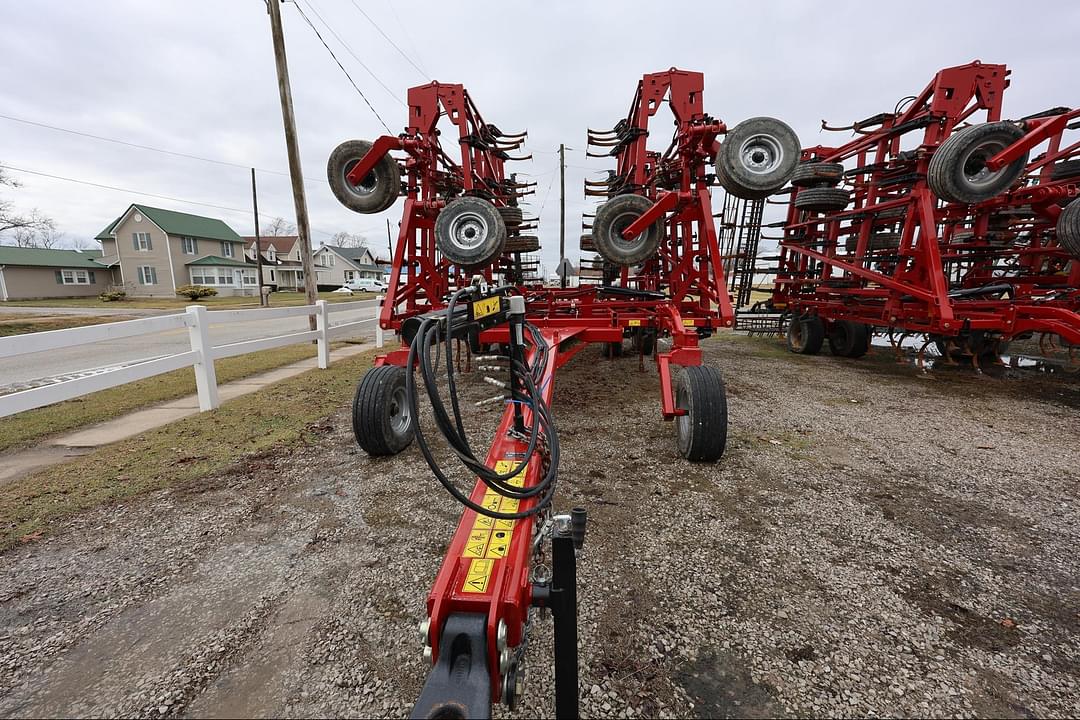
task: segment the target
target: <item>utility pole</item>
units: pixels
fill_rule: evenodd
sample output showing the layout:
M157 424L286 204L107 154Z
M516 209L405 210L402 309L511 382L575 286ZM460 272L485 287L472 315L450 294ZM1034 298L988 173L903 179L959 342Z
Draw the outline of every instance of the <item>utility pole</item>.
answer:
M389 218L386 219L387 227L388 256L388 260L392 263L394 259L394 254L392 242L391 223Z
M567 285L567 274L565 266L565 173L565 148L564 144L560 143L559 151L560 167L560 258L558 270L560 277L560 287L565 289Z
M270 17L281 107L293 194L305 285L306 304L313 306L317 299L316 285L317 279L314 271L308 214L299 153L297 136L280 11L280 0L266 0ZM316 329L316 315L309 315L309 325L312 330Z
M257 200L256 177L255 168L251 168L252 193L253 197L253 210L255 237L255 250L257 269L258 287L260 306L268 305L268 294L263 292L264 285L259 222Z

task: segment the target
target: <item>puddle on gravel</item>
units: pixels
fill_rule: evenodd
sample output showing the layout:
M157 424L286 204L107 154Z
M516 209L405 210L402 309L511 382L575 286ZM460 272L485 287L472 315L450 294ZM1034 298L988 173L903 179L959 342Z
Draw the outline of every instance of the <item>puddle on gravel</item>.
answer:
M732 653L717 653L703 656L695 662L684 665L677 673L675 680L694 698L696 718L770 718L787 717L770 688L753 682L747 664Z

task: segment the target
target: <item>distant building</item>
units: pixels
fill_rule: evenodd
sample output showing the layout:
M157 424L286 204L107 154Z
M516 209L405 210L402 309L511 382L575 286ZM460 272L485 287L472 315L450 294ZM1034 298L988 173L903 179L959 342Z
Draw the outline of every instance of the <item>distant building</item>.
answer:
M321 277L320 282L340 287L355 279L367 278L382 280L386 272L379 266L377 258L365 247L347 247L324 245L316 252L315 257L318 263L327 268L326 274Z
M255 295L258 287L255 268L245 257L241 236L221 220L133 203L95 238L102 243L102 261L118 268L114 282L130 296L175 296L176 287L192 284L213 287L222 295Z
M299 237L294 235L287 236L260 236L256 247L256 237L247 235L243 239L245 247L245 255L250 263L256 263L256 252L261 252L263 257L263 283L277 290L302 291L305 286L302 258ZM329 285L330 281L325 279L329 268L324 266L318 256L313 259L317 285Z
M28 299L95 296L107 290L114 284L113 273L119 276L118 265L102 258L102 253L98 250L85 251L62 249L47 249L0 246L0 301Z

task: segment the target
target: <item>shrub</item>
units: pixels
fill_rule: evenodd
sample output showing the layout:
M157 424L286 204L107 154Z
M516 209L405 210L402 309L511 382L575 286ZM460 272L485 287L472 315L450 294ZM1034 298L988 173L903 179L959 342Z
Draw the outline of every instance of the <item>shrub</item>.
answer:
M126 297L126 291L107 291L99 294L99 299L104 302L114 302L124 300Z
M176 294L180 296L185 297L191 300L195 300L206 297L217 296L217 289L208 287L195 285L185 285L176 288Z

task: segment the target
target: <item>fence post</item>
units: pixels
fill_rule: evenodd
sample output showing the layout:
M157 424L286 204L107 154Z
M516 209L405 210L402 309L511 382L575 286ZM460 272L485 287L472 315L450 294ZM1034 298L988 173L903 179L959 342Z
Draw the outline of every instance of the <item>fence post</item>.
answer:
M191 349L199 354L194 366L200 411L206 411L216 408L220 405L208 320L206 308L200 305L192 305L185 308L190 319L189 336Z
M376 297L377 303L375 309L375 320L376 324L375 335L375 341L376 347L381 348L384 344L384 339L383 330L380 323L381 308L384 300L384 296L380 295Z
M329 327L327 302L321 299L316 301L316 329L319 334L317 338L317 345L318 367L321 369L327 369L329 365L329 336L328 331Z

